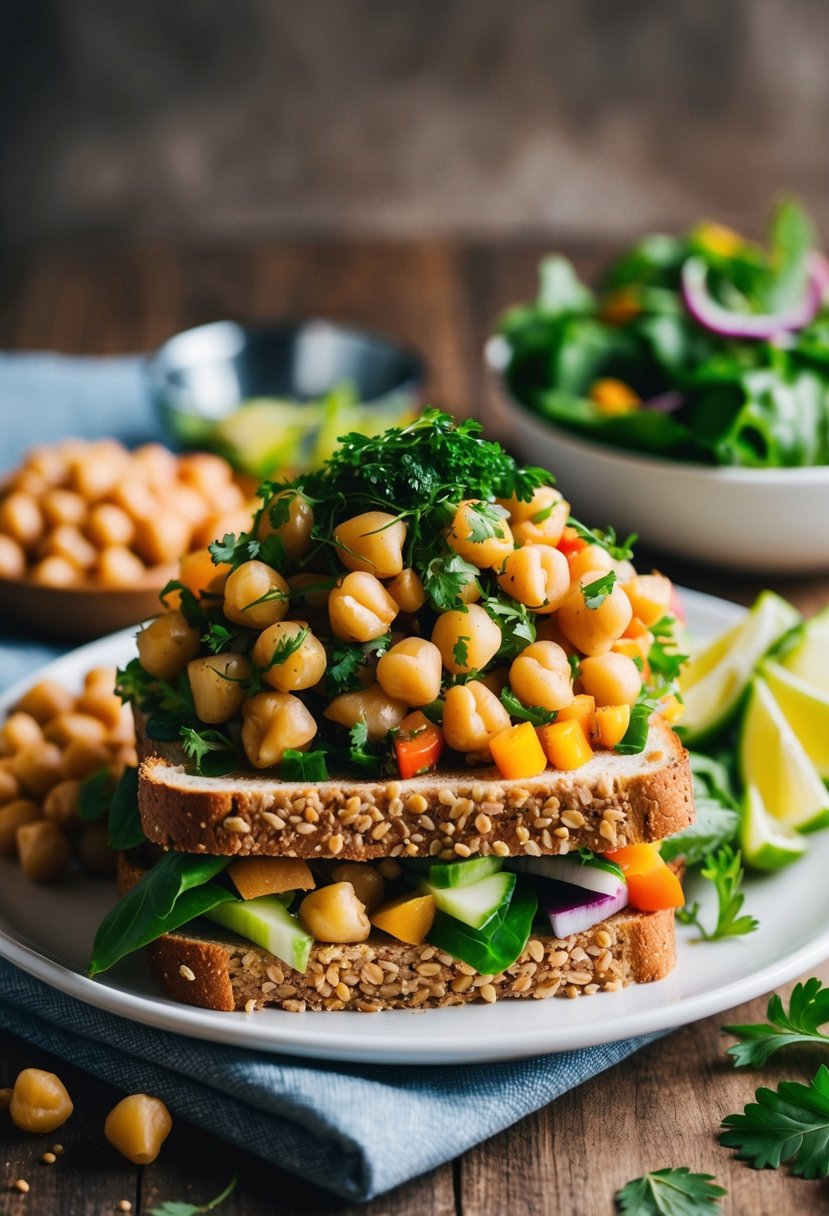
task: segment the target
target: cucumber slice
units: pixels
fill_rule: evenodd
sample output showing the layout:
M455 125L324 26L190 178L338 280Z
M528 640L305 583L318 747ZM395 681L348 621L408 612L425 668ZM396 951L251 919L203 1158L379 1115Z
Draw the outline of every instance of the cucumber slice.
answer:
M537 908L537 896L530 884L519 884L508 906L496 915L485 928L476 930L438 910L428 937L429 942L471 966L484 975L497 975L515 962L525 948L529 938Z
M468 886L499 872L503 865L503 859L495 856L481 856L455 862L437 863L430 864L427 877L429 885L440 889Z
M473 929L482 929L503 909L509 904L516 884L515 873L499 872L472 884L460 887L446 888L435 887L427 883L425 889L435 896L436 908Z
M281 898L273 895L266 895L247 900L222 904L204 913L205 917L227 928L267 950L281 961L301 972L306 971L314 937L303 929L297 918L288 912Z

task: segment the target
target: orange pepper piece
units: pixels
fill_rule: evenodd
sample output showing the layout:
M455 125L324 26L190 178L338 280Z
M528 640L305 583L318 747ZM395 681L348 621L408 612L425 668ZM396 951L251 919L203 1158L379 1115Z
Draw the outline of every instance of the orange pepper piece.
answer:
M547 759L532 723L524 722L505 729L493 737L490 742L490 750L493 758L503 777L507 779L523 779L538 775L547 767Z
M627 881L630 906L643 911L656 911L679 907L685 903L680 880L660 856L658 844L643 843L627 846L603 855L620 866Z

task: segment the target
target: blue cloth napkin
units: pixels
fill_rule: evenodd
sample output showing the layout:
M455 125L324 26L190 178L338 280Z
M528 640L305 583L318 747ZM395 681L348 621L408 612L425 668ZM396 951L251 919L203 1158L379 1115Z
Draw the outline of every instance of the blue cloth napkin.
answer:
M475 1067L348 1066L234 1049L163 1032L96 1010L54 990L0 960L0 1026L42 1049L59 1055L124 1090L154 1092L179 1116L351 1200L366 1200L448 1160L632 1054L656 1035L522 1061ZM0 356L0 419L4 436L0 464L10 469L29 445L70 435L89 437L114 435L131 444L160 437L158 425L143 391L140 359L89 359L44 356ZM3 622L0 626L0 688L31 672L61 650L11 631Z

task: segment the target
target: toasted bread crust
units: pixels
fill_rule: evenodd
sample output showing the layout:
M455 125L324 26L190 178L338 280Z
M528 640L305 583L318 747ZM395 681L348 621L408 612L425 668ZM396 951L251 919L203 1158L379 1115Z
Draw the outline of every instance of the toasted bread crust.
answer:
M184 1003L226 1011L276 1006L291 1012L349 1010L372 1012L388 1009L434 1008L505 999L571 997L618 989L629 984L657 981L669 973L676 961L673 910L653 913L622 911L588 931L562 940L550 937L534 936L516 962L499 976L487 977L430 945L411 946L378 933L357 945L314 945L307 971L302 975L257 946L229 934L200 936L194 931L169 934L149 946L151 968L156 982L168 996Z
M434 773L404 781L361 781L350 778L311 785L282 781L264 774L235 774L223 779L197 778L165 756L145 754L140 767L139 806L147 838L165 848L215 855L273 855L312 858L327 857L364 861L389 856L465 857L476 854L533 855L564 853L581 846L597 853L632 843L662 840L693 822L693 796L687 751L661 718L654 718L647 750L634 758L599 751L586 766L572 772L548 771L525 781L505 781L495 768Z

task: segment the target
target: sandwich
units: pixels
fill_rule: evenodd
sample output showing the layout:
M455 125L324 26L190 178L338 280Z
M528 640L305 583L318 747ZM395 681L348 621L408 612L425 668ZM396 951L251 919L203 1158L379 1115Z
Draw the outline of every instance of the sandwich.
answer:
M133 950L147 947L154 977L173 999L218 1010L379 1010L591 994L660 979L675 965L674 910L683 903L680 875L660 857L659 843L694 821L688 756L671 727L681 710L675 684L684 658L679 603L667 577L636 572L630 542L580 525L546 470L521 467L498 445L482 438L480 424L427 410L417 421L376 438L347 434L324 468L295 479L264 483L249 531L217 540L161 592L164 610L137 634L137 655L119 674L119 691L135 712L140 766L122 778L110 813L110 840L119 851L119 901L98 931L89 970L96 975Z

